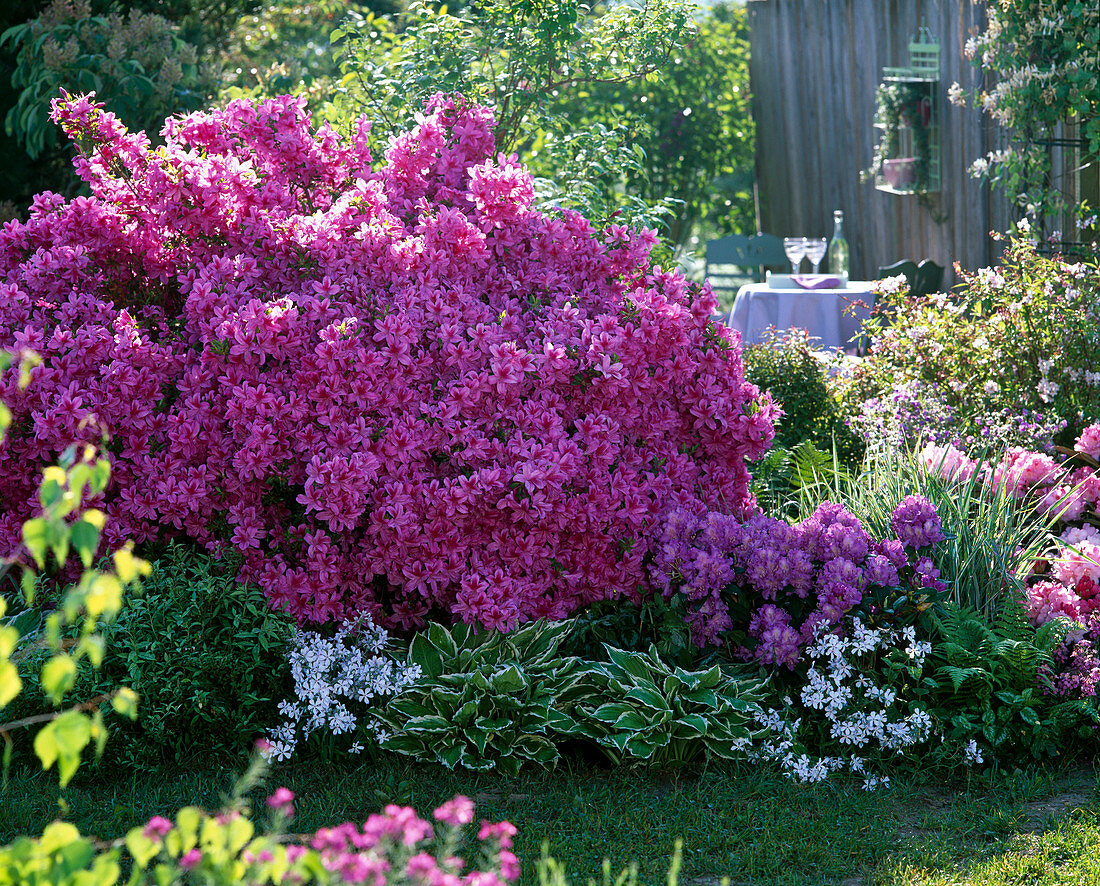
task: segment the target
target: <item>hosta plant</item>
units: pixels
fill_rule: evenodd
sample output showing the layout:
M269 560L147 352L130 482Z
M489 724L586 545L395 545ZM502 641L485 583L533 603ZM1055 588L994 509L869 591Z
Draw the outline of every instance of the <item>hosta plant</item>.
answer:
M580 724L614 762L642 763L661 766L682 765L711 755L729 759L743 755L738 746L755 735L754 714L762 697L762 680L716 665L702 671L690 671L663 663L654 647L646 653L631 652L607 646L608 662L594 663L588 678L591 688L587 697L577 703L575 715Z
M435 623L411 641L408 662L421 668L424 674L374 715L388 732L379 743L385 749L454 767L515 773L525 763L551 764L559 758L556 742L563 731L580 731L562 707L562 699L583 675L579 659L559 656L557 650L571 626L569 622L535 622L507 634L497 631L479 632L464 624L449 630Z

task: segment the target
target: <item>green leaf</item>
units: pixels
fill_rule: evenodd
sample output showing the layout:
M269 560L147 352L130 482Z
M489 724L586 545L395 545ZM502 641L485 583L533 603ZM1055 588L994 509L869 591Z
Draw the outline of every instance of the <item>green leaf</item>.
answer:
M417 634L411 642L408 657L409 661L420 666L425 677L433 678L438 677L443 673L443 658L436 646L431 642L425 634Z
M441 624L433 622L429 625L427 633L429 639L439 652L443 660L454 659L458 654L458 643L448 630Z
M617 702L603 704L591 712L590 716L598 722L610 725L615 723L619 717L630 709L626 705Z
M652 683L653 675L644 658L641 654L622 650L604 643L605 649L610 659L623 670L637 678Z
M654 688L650 686L636 686L628 691L625 695L625 698L637 701L644 706L656 712L669 712L669 706L665 698Z
M528 688L529 682L516 665L512 664L491 676L490 681L491 688L497 692L512 693Z
M446 717L435 715L427 715L408 720L403 727L403 731L411 734L420 733L444 733L452 731L451 723Z
M706 736L708 729L708 721L698 714L689 714L677 718L673 725L673 734L680 739L692 739Z
M637 736L633 736L625 744L623 750L633 758L641 760L646 760L651 758L657 749L658 745L652 742Z
M614 729L632 732L638 732L646 729L649 724L641 714L634 710L626 710L615 721L612 725Z
M47 522L41 518L33 518L24 522L22 531L24 544L33 557L40 570L45 568L45 559L47 550L48 526Z
M99 545L99 529L87 517L88 511L79 519L70 526L70 536L72 545L76 550L85 568L90 568L92 564Z
M33 743L35 751L44 769L50 769L54 762L58 762L60 781L62 787L66 786L75 773L79 765L80 755L91 740L91 723L88 717L78 711L70 710L43 726L36 735Z
M40 676L42 688L51 699L54 704L60 704L63 697L72 687L75 683L77 668L75 663L68 654L59 654L48 660L42 668Z
M437 760L451 770L460 764L465 756L465 749L459 745L453 745L448 747L437 755Z

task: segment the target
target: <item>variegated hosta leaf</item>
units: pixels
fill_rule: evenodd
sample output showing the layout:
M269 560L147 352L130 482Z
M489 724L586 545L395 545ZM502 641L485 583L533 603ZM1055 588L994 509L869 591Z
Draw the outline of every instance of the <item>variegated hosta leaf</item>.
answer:
M594 668L593 677L602 690L590 700L578 699L575 717L615 759L634 762L683 763L710 753L725 757L734 756L734 739L751 736L753 700L759 695L761 681L723 672L719 666L696 672L666 666L652 647L647 654L606 647L610 661Z

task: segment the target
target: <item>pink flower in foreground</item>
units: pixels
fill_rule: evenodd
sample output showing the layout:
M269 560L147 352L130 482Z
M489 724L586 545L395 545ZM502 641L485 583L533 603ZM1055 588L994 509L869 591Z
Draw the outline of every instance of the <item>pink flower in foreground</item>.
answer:
M458 795L434 810L433 815L438 821L455 826L461 826L472 822L474 813L474 804L470 799L464 796Z
M148 821L142 832L147 839L158 840L171 831L173 827L172 822L161 816L155 816Z
M287 817L288 819L293 817L294 810L293 803L295 798L295 794L285 787L280 787L271 795L267 798L266 803L269 807Z
M179 866L185 870L189 871L196 867L200 862L202 857L201 851L197 848L193 848L179 858Z
M1076 442L1075 447L1077 451L1084 453L1095 459L1100 459L1100 422L1085 428Z

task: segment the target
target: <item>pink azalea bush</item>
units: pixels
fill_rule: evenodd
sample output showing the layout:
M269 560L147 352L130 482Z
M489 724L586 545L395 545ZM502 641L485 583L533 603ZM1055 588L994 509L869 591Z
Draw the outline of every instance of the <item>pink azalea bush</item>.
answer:
M573 211L550 216L532 210L532 179L513 157L494 156L490 111L435 96L413 130L395 139L377 169L366 147L367 123L351 141L311 124L303 100L287 97L169 119L158 151L85 96L55 101L53 115L80 150L75 166L93 194L67 201L52 193L38 195L26 222L9 222L0 232L0 347L36 350L44 359L26 392L5 376L0 391L15 420L0 452L0 554L17 548L21 522L32 513L36 473L71 442L108 435L114 484L98 505L107 513L107 545L182 535L242 558L241 579L260 583L272 603L304 620L326 622L365 612L387 627L417 627L431 614L504 629L533 617L562 617L593 600L641 594L643 562L667 508L748 516L753 507L745 462L767 451L776 408L744 380L736 342L712 326L713 295L649 261L655 235L612 226L599 230Z
M927 551L944 538L936 510L927 499L909 495L893 512L891 527L895 537L875 541L866 531L858 518L836 503L823 502L811 517L794 526L758 513L744 521L716 512L700 516L681 510L669 515L650 569L665 599L680 598L686 603L693 638L698 646L721 643L729 631L747 635L749 643L741 652L762 662L793 668L821 625L832 629L874 589L905 587L921 592L945 589Z

